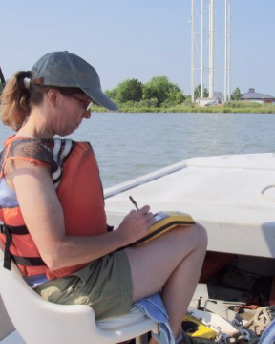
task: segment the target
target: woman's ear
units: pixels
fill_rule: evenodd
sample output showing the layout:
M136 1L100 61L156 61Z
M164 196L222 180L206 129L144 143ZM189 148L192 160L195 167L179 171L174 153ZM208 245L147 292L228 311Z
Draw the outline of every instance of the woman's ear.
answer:
M57 90L53 89L50 89L47 94L47 98L49 102L52 107L56 107L58 99L58 98L60 94Z

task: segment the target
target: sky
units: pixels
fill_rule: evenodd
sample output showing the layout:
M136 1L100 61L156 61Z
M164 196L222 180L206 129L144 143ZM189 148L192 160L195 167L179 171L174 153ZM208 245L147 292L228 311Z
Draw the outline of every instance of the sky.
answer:
M191 0L54 0L0 0L0 66L7 80L15 72L21 70L29 71L38 58L49 52L66 50L79 55L95 67L100 77L102 90L110 90L126 79L136 78L143 83L147 82L154 76L166 75L170 81L178 84L185 94L190 94L191 82ZM243 94L253 87L257 93L275 96L275 88L274 84L275 74L274 62L275 54L274 34L275 30L275 0L231 0L232 23L231 28L231 93L238 86ZM224 18L219 11L225 0L215 0L218 16ZM223 85L219 80L215 86L215 92L223 92ZM217 55L223 48L217 45Z

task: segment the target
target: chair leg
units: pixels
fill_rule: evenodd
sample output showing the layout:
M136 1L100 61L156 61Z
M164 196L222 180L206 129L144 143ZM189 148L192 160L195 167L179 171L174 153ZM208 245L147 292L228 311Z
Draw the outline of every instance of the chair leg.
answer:
M146 333L142 335L138 337L137 337L134 339L118 343L116 344L135 344L133 343L138 344L148 344L149 342L148 335L150 334Z
M148 334L146 334L148 333L144 334L136 338L136 344L148 344Z

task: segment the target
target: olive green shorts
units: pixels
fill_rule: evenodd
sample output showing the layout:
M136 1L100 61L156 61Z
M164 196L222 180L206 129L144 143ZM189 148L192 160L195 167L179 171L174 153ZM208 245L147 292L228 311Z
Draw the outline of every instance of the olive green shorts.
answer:
M96 320L99 320L128 313L132 304L132 280L130 267L127 255L124 251L118 251L105 256L91 263L79 270L68 276L49 281L33 288L38 294L48 301L53 303L67 305L87 305L94 308Z

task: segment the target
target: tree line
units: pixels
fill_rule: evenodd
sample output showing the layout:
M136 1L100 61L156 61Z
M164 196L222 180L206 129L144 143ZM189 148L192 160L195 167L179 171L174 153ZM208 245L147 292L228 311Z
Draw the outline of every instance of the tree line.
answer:
M169 107L178 105L185 101L186 97L181 90L178 85L174 83L169 81L168 77L164 76L156 76L152 78L146 83L143 83L138 80L134 78L125 80L117 85L113 90L109 90L104 93L114 100L118 105L130 106L149 107Z
M132 106L141 107L152 107L156 108L163 107L161 108L173 107L182 104L191 105L191 95L185 95L177 84L172 82L165 76L154 76L147 83L143 83L135 78L125 80L118 84L114 89L106 91L106 94L111 98L119 105L134 107ZM239 100L241 97L241 90L237 87L231 96L231 100ZM195 90L195 99L201 96L201 87L199 84ZM209 94L207 88L203 88L203 97L208 97Z

